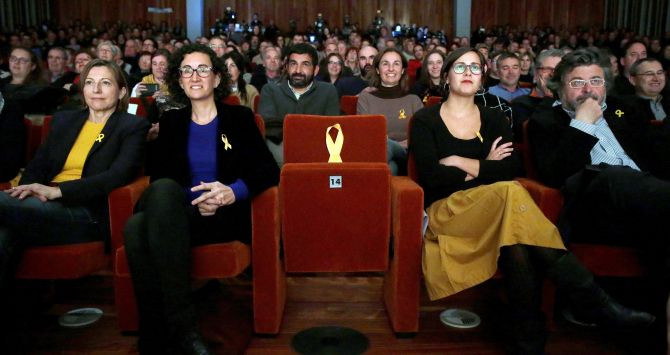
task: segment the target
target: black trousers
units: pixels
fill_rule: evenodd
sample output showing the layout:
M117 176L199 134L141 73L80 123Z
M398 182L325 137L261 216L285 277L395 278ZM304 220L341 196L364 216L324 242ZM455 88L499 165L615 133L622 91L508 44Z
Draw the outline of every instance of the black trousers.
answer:
M600 165L601 170L586 182L572 197L565 215L566 221L570 229L570 241L588 242L601 244L631 246L639 248L643 255L643 259L654 273L663 278L666 282L670 280L670 181L659 179L647 173L640 172L627 167Z
M125 230L125 245L139 312L140 336L165 341L166 337L179 337L197 328L195 307L190 299L191 288L190 271L191 267L190 246L235 240L249 241L250 232L250 212L249 205L242 202L219 208L214 216L203 218L187 199L184 188L171 179L161 179L152 183L142 196L136 208L136 212L127 223ZM247 216L245 220L244 210Z

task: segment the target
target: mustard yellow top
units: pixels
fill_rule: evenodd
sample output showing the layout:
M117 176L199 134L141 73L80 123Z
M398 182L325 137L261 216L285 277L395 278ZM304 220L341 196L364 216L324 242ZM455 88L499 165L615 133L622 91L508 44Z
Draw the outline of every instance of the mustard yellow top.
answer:
M162 84L155 80L153 73L143 77L141 81L142 84L159 84L159 90L164 92L169 94L167 82L165 80Z
M100 135L106 123L95 123L87 120L84 125L69 153L65 163L61 171L51 182L58 183L67 181L76 180L81 178L83 168L87 157L96 139L105 139Z

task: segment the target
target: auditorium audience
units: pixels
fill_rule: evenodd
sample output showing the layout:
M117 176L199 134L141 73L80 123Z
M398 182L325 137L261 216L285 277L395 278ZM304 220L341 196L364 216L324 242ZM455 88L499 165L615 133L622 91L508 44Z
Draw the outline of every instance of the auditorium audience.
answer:
M363 92L359 95L357 106L357 114L381 114L385 116L387 121L387 159L392 175L406 175L407 155L408 121L423 105L421 99L416 95L408 93L407 61L400 51L394 48L387 48L376 56L372 64L373 68L368 75L370 86L377 89Z
M513 99L520 96L530 94L530 89L520 87L519 82L521 71L520 59L514 53L508 52L504 52L499 55L496 61L496 65L500 82L496 85L489 88L488 92L510 103Z
M151 172L151 184L141 197L135 211L125 228L125 243L139 314L139 351L143 354L183 353L188 354L210 354L197 326L196 309L191 299L190 248L198 245L238 240L248 244L251 240L251 200L264 190L278 183L278 169L255 124L252 111L244 106L231 106L222 104L221 99L229 94L228 75L223 61L208 47L198 44L183 47L171 57L168 76L169 90L185 108L164 112L158 136L150 150L150 159L156 163Z
M485 59L478 51L468 48L459 48L449 55L443 68L443 77L448 86L449 98L442 104L423 109L416 113L412 123L410 149L415 158L419 182L425 193L424 203L429 219L423 245L423 270L430 299L445 297L476 285L492 277L499 266L504 276L511 318L506 324L509 332L510 354L543 354L547 336L541 306L541 278L545 275L569 295L570 302L580 313L599 323L624 327L649 325L654 319L652 315L626 308L607 295L593 280L593 276L564 246L557 228L547 219L526 190L517 182L512 181L519 168L519 162L512 148L512 133L505 117L500 111L476 105L473 99L482 83Z
M252 75L250 82L251 85L255 86L258 91L261 92L263 87L268 83L277 84L282 78L282 63L281 50L276 47L268 47L263 58L263 65L258 65Z
M630 98L638 110L635 111L637 117L642 120L656 120L661 121L665 119L670 112L670 94L664 90L666 86L666 73L661 64L656 58L648 58L638 59L631 67L630 72L630 80L635 89L635 96Z
M59 104L65 99L66 93L65 89L56 87L49 85L42 73L41 62L33 51L25 47L16 47L11 51L9 59L11 77L6 78L1 81L2 85L0 90L6 99L17 103L26 114L38 113L41 114L51 114Z
M354 47L349 47L346 52L344 57L345 61L345 66L351 69L354 76L361 77L361 68L359 67L358 52L358 48Z
M77 74L69 70L66 66L66 51L61 47L53 47L48 51L47 62L47 78L51 85L57 88L62 88L66 84L71 84Z
M254 99L260 94L253 85L247 84L243 77L245 65L243 56L237 52L231 52L224 55L222 58L227 69L230 79L229 86L231 95L237 96L240 100L241 104L248 107L253 110Z
M359 77L351 75L345 75L343 72L344 62L341 56L335 52L327 55L324 59L326 66L325 72L320 70L316 78L317 80L331 83L336 87L339 97L344 95L351 96L356 96L369 85Z
M546 50L540 53L535 61L534 76L535 85L528 95L519 96L511 102L511 106L513 114L513 122L514 142L523 142L523 134L522 130L524 122L528 120L534 111L541 105L551 105L555 100L551 91L547 87L547 83L553 74L556 66L560 61L564 51L555 49L553 50Z
M413 94L421 98L423 102L426 102L429 96L444 96L444 83L441 82L441 71L445 57L440 51L432 50L423 59L420 76L411 90Z
M48 136L24 171L18 186L11 188L0 194L0 296L5 297L23 248L31 246L72 244L100 240L108 240L109 236L108 195L112 190L130 182L139 172L143 162L144 144L148 123L125 113L128 100L128 89L121 71L115 64L101 60L93 60L82 71L82 91L88 108L79 110L57 112L52 119Z
M622 96L623 95L635 95L635 90L630 80L630 70L633 64L639 59L646 58L647 54L646 46L644 43L637 41L630 41L623 48L623 56L619 59L623 72L614 79L614 83L610 93L616 95Z

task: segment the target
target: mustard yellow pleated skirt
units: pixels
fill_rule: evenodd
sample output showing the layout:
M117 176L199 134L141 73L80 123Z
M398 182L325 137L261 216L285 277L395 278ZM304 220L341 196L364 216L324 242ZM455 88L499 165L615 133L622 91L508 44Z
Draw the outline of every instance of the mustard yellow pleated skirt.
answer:
M444 199L435 202L426 210L429 220L423 246L423 272L429 296L432 300L448 296L483 282L495 275L501 247L518 244L522 244L560 249L565 249L557 228L547 219L528 193L517 181L505 181L457 192Z

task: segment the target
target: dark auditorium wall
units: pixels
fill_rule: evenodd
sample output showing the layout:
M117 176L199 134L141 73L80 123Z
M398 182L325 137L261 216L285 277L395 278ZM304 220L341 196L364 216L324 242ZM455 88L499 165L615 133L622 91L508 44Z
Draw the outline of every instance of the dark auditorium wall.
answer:
M62 24L67 24L70 20L80 19L84 21L89 21L95 25L99 25L104 22L115 22L119 20L128 23L150 21L157 24L164 20L170 25L175 25L178 19L185 27L186 15L186 0L51 0L52 18L53 20ZM148 13L147 10L148 7L172 8L173 12L164 14Z
M539 26L551 26L557 29L563 26L569 29L579 26L603 26L605 10L605 0L560 0L556 1L536 0L472 0L471 28L475 29L481 25L486 27L509 24L513 26L522 26L523 28Z

